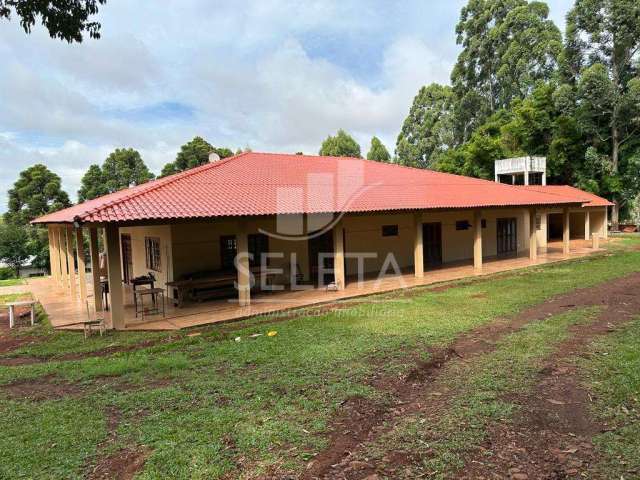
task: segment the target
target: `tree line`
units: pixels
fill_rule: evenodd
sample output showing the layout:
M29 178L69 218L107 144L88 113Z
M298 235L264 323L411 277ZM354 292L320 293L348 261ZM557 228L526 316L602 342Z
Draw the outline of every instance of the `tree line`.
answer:
M491 179L495 159L538 154L547 157L547 175L549 183L570 184L613 200L612 223L615 229L621 216L640 224L640 3L636 0L576 0L566 17L565 37L549 17L549 6L543 1L511 0L470 0L462 10L455 31L461 50L450 76L450 85L430 84L420 88L402 125L391 161L404 165ZM351 154L359 153L352 138L340 133L324 142L321 152L336 150L336 143Z

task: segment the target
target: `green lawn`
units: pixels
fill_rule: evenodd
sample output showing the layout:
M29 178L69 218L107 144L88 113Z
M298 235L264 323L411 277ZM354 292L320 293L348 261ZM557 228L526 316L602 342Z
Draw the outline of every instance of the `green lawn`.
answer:
M342 401L357 394L382 403L388 399L365 381L375 372L403 373L415 366L415 358L428 346L445 345L461 333L540 302L552 295L596 284L640 269L640 253L618 247L611 254L464 282L444 291L414 290L415 295L401 296L394 294L370 297L368 302L318 316L308 315L269 324L262 319L204 329L200 336L118 333L84 342L77 333L53 331L44 325L31 332L34 342L10 354L37 356L49 361L31 365L0 367L0 411L3 433L0 437L0 478L80 478L100 457L126 447L146 446L150 453L139 478L237 478L284 472L300 473L309 459L326 445L326 426ZM31 379L50 390L73 386L70 393L37 400L15 399L2 385ZM69 352L86 352L141 342L148 337L158 341L154 345L109 356L60 361L55 358ZM108 412L118 412L116 436L107 433ZM277 336L247 337L253 333L264 333L277 330ZM578 320L571 318L561 319L557 328Z
M20 278L13 278L11 279L6 279L0 280L0 287L11 286L22 285L24 284L24 280Z

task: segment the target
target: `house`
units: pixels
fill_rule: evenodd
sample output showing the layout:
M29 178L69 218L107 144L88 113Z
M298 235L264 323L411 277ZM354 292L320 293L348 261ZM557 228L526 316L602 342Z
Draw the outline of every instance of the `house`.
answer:
M36 257L34 254L25 259L20 266L19 275L21 278L25 278L43 276L48 274L46 269L34 264ZM0 262L0 268L11 268L9 265L3 262Z
M99 266L99 245L103 243L107 261L102 285L109 284L110 315L114 328L125 328L131 317L131 285L136 277L150 273L171 302L186 308L196 300L205 302L211 298L231 298L238 309L252 305L252 298L276 300L293 291L340 291L372 277L408 274L420 280L445 267L470 262L478 272L489 259L527 256L534 262L559 235L563 254L569 254L571 237L597 240L607 236L607 200L568 186L519 186L360 159L246 152L170 176L100 197L36 219L34 223L46 224L49 229L53 279L75 299L85 300L92 288L97 310L102 309L101 269L92 267L92 282L85 280L83 231L88 231L91 263ZM72 265L77 250L79 283Z

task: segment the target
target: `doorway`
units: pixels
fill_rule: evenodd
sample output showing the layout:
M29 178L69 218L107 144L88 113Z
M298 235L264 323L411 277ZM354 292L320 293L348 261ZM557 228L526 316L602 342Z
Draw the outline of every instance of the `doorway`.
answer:
M121 237L122 264L123 274L123 280L126 284L130 283L131 278L133 270L132 255L131 236L128 234L122 234Z
M502 256L515 255L517 252L517 218L499 218L497 221L497 255Z
M442 226L440 222L434 222L430 223L424 223L422 227L423 229L423 247L424 267L427 268L431 267L432 268L442 265Z
M308 239L308 244L309 258L311 279L314 283L317 282L321 285L327 285L335 280L333 273L325 273L321 279L318 276L321 269L333 271L334 261L333 255L334 251L333 238L333 231L329 230L321 234Z

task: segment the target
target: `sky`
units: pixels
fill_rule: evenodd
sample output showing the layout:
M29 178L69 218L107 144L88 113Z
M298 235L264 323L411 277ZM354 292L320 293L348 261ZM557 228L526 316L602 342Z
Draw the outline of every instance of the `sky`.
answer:
M50 38L39 25L27 36L14 16L10 21L0 19L0 173L0 212L6 210L7 192L23 168L42 162L62 178L63 187L74 202L81 178L90 164L102 162L114 148L126 147L136 148L156 175L165 163L173 160L180 146L198 134L217 147L244 148L260 151L316 154L323 139L342 127L354 136L366 155L372 135L378 136L393 154L395 140L418 88L432 82L449 83L449 74L459 52L454 30L464 0L381 1L279 0L234 1L188 0L145 1L109 0L100 8L101 39L72 44ZM572 0L550 0L551 17L561 29Z

